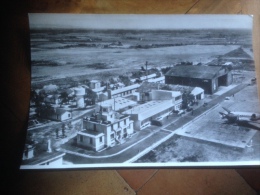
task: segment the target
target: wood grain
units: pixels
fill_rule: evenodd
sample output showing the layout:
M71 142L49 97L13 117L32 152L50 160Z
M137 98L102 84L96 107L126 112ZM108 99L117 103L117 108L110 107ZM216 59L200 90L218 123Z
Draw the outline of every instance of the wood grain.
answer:
M82 0L81 1L75 0L68 0L64 1L58 0L43 0L39 1L29 0L29 11L34 13L38 12L51 13L93 13L112 14L110 13L117 14L124 14L128 13L135 14L141 14L139 13L146 14L181 14L186 13L186 11L190 9L198 0L184 0L186 1L178 0L167 0L163 1L151 0L106 0L107 1L101 0L90 0L86 1Z

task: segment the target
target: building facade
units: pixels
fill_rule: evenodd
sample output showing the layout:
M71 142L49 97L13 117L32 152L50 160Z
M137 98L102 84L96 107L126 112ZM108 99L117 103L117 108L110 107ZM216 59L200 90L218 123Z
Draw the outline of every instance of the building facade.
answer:
M89 118L83 120L83 130L77 133L77 145L85 148L89 148L95 151L98 151L104 148L111 147L117 144L124 143L125 139L129 137L134 133L133 122L130 118L130 116L125 114L120 114L112 110L112 105L105 105L100 108L100 112L93 116Z
M110 99L118 97L126 97L131 95L135 93L134 92L141 86L139 84L136 84L132 85L118 89L114 90L108 90L108 99Z
M233 80L231 72L227 67L223 66L195 66L189 65L183 66L185 65L181 66L176 66L174 67L166 73L165 78L165 83L168 84L183 85L195 87L200 87L204 90L206 94L211 94L215 93L220 85L225 86L227 86L231 84Z
M159 120L164 117L165 117L170 114L173 110L179 110L181 106L182 102L182 97L180 92L176 92L160 90L154 90L150 93L152 93L152 100L138 106L132 108L122 113L126 114L130 114L130 119L134 121L134 129L137 130L141 130L151 125L152 121L155 120Z

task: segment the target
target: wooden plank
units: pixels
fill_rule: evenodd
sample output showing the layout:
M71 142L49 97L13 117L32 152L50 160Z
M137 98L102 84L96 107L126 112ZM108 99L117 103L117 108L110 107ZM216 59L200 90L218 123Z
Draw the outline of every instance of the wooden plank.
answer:
M35 13L39 12L46 13L96 13L109 14L113 13L120 14L124 14L128 13L135 14L183 14L187 12L198 0L187 0L183 1L179 0L169 0L165 1L149 0L150 1L144 0L133 0L129 1L125 0L91 0L85 1L71 0L63 1L43 0L39 1L29 0L29 12Z
M241 4L240 0L228 0L230 1L222 0L217 0L219 1L213 0L201 0L193 6L187 13L190 14L236 14L241 12Z
M180 170L168 169L160 169L138 192L139 195L154 194L251 194L255 194L254 190L246 183L244 181L234 170L222 169L217 170L211 169L207 169L202 170L196 169L184 169Z

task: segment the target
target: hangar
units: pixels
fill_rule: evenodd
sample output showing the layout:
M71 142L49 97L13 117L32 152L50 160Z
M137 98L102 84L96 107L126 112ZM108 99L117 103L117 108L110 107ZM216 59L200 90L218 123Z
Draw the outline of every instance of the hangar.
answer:
M176 66L169 70L165 75L165 83L168 84L183 85L196 87L200 87L204 90L206 94L211 94L215 93L218 89L219 86L227 86L231 84L233 79L232 76L231 72L227 67L223 66L208 66L188 65L185 65L181 66Z

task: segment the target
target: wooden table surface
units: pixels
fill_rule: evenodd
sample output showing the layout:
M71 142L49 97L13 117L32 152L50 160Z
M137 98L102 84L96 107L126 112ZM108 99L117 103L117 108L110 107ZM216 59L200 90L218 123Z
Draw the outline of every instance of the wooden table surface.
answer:
M254 14L254 50L257 76L259 73L259 52L260 44L259 42L260 0L166 0L162 1L152 0L37 0L39 1L31 0L17 0L4 7L2 20L3 28L0 30L3 32L1 46L2 50L1 67L2 93L1 101L2 119L1 156L1 176L5 179L1 183L1 188L17 194L253 194L260 193L260 167L251 168L247 167L242 168L202 169L134 169L86 170L54 171L42 171L18 172L26 131L26 123L28 114L30 90L30 55L28 18L27 13L96 13L153 14Z

